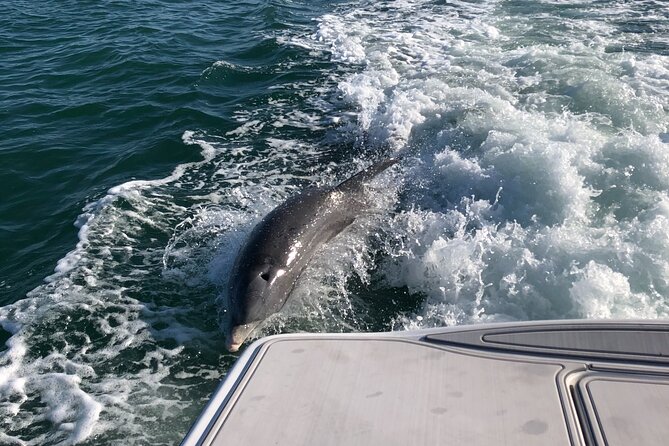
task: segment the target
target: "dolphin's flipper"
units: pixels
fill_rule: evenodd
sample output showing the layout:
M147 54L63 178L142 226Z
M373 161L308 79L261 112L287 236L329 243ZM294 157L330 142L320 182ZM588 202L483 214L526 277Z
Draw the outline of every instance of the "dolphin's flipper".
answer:
M399 158L387 158L363 170L340 184L334 188L335 191L348 192L359 192L362 187L376 176L393 165L399 162Z

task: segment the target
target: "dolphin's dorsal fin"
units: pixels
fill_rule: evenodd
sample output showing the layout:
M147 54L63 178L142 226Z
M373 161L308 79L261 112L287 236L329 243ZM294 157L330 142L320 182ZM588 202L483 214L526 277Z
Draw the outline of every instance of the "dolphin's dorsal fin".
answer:
M339 184L333 189L342 192L355 192L359 189L366 183L373 179L377 175L400 161L398 158L388 158L372 165Z

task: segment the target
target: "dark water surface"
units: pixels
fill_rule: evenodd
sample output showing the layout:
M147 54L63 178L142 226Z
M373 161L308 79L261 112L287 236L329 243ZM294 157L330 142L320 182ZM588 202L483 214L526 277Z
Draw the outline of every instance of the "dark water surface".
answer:
M0 419L0 444L174 444L180 440L236 357L223 351L220 321L231 263L247 232L273 207L308 184L333 184L365 166L381 154L406 154L403 164L373 184L371 211L321 251L306 270L284 312L266 323L258 335L302 331L371 331L499 321L574 318L668 318L669 310L669 11L662 1L457 1L415 0L343 2L291 1L183 2L161 1L6 2L0 16Z
M199 154L183 144L180 137L185 129L213 130L224 133L237 125L230 119L233 111L271 86L276 76L258 76L250 82L244 75L222 82L202 82L201 73L220 59L262 66L277 63L290 56L290 49L279 48L271 32L309 21L309 8L299 4L293 8L260 2L236 2L232 4L165 2L11 2L0 20L1 119L3 123L0 178L1 190L0 275L3 285L1 304L11 303L39 284L77 240L71 226L85 204L100 197L108 188L133 178L161 178L173 170L175 165L197 159Z

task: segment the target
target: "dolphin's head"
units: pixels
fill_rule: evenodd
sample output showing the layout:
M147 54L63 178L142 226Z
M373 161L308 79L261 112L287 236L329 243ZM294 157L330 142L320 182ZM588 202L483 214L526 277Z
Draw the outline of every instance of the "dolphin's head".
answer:
M272 314L279 311L287 299L294 283L286 269L273 266L270 261L264 261L256 265L248 264L243 267L236 268L231 277L228 311L229 316L226 335L226 347L228 351L235 352L261 322Z

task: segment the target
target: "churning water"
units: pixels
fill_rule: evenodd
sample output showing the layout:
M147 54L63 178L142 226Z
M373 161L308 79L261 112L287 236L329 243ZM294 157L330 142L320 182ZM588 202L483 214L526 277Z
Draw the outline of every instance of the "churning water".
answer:
M231 263L246 234L271 208L309 184L334 184L382 156L403 155L402 163L374 181L371 211L320 251L303 275L285 310L265 324L259 335L283 332L398 330L480 322L573 318L664 318L669 316L669 9L664 1L461 1L423 0L320 2L290 0L180 3L151 0L144 2L12 2L0 18L0 185L0 291L0 444L173 444L181 439L236 356L224 353L220 322Z

